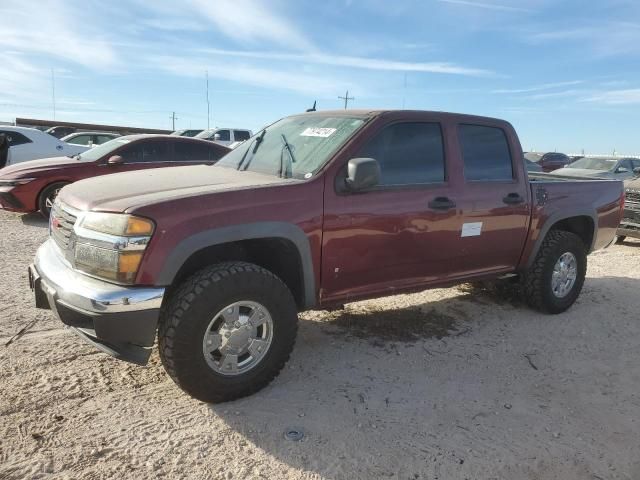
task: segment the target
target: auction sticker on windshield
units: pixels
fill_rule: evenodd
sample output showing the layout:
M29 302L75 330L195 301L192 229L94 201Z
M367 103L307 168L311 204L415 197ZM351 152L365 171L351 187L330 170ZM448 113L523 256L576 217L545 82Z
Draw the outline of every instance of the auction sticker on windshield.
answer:
M309 127L304 130L299 136L316 137L321 137L326 138L332 135L336 130L336 128L317 128Z

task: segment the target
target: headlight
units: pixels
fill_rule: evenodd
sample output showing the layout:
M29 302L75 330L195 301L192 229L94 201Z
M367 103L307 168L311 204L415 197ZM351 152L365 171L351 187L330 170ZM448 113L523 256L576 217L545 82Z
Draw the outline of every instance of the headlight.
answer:
M112 235L127 236L152 235L154 227L153 222L147 219L126 214L118 214L94 212L88 212L80 222L79 226L94 231Z
M32 181L36 179L34 178L22 178L20 179L0 180L0 187L13 187L26 184L31 182Z
M154 224L151 220L126 214L118 214L90 212L83 216L75 228L76 240L74 255L75 268L90 275L122 283L133 283L143 257L144 252L154 230Z

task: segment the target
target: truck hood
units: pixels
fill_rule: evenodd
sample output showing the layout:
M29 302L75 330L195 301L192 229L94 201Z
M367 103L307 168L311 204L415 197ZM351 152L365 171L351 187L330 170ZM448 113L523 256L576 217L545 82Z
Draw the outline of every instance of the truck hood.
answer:
M570 177L589 178L602 178L604 179L613 178L613 175L610 171L604 170L582 169L578 168L563 168L557 170L553 172L554 175L558 175Z
M16 178L27 177L34 173L47 172L63 168L78 167L88 164L86 162L65 156L62 157L54 157L17 163L0 169L0 178Z
M251 188L287 182L297 182L301 180L284 179L273 176L221 167L198 165L160 168L119 173L86 179L66 186L59 194L59 200L76 209L87 211L92 210L114 212L124 212L130 209L187 197L210 194L221 191Z

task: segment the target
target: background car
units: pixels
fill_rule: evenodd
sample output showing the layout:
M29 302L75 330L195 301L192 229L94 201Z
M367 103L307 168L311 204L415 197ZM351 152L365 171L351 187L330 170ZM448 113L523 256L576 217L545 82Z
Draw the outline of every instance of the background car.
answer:
M43 131L54 137L59 139L77 131L76 127L66 126L53 126Z
M223 145L228 146L236 142L242 142L249 139L252 135L251 130L242 129L220 128L216 128L203 131L195 137L211 141Z
M533 173L542 173L543 171L541 166L537 163L532 161L525 158L524 161L528 172Z
M199 134L204 130L200 129L183 129L181 130L177 130L171 133L171 135L178 136L194 137Z
M90 147L100 145L120 136L119 134L107 132L76 132L61 138L61 141L74 145L78 145Z
M39 211L47 218L58 193L65 185L86 178L113 173L162 167L201 164L213 164L230 151L227 147L198 139L165 135L136 135L120 137L98 146L72 158L62 157L27 162L0 170L0 207L10 211L26 213Z
M526 159L536 163L541 167L544 172L550 172L563 167L571 163L571 159L566 154L555 152L541 153L531 152L527 152L524 154Z
M7 158L6 167L30 160L62 156L72 156L87 150L89 146L72 145L64 142L46 133L36 129L23 127L5 126L0 126L0 134L4 134L8 141L9 148Z
M632 158L602 157L584 157L572 163L561 169L554 171L554 175L558 175L570 177L598 178L607 179L615 179L624 180L633 178L640 175L640 159Z

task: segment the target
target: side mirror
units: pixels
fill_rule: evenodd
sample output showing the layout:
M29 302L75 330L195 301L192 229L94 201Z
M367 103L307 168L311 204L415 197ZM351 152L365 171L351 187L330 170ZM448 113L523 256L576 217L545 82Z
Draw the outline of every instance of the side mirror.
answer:
M221 135L219 133L215 133L217 134L214 134L213 140L216 141L220 141L221 139Z
M347 168L347 178L345 178L345 184L350 191L361 191L375 186L380 183L381 172L379 164L374 158L357 158L349 160Z
M640 176L640 167L637 167L633 169L633 173L636 175Z
M627 173L630 171L627 168L623 167L618 167L618 170L617 168L616 173Z
M107 160L107 164L110 165L116 165L123 164L124 162L124 160L122 156L118 155L113 155Z

